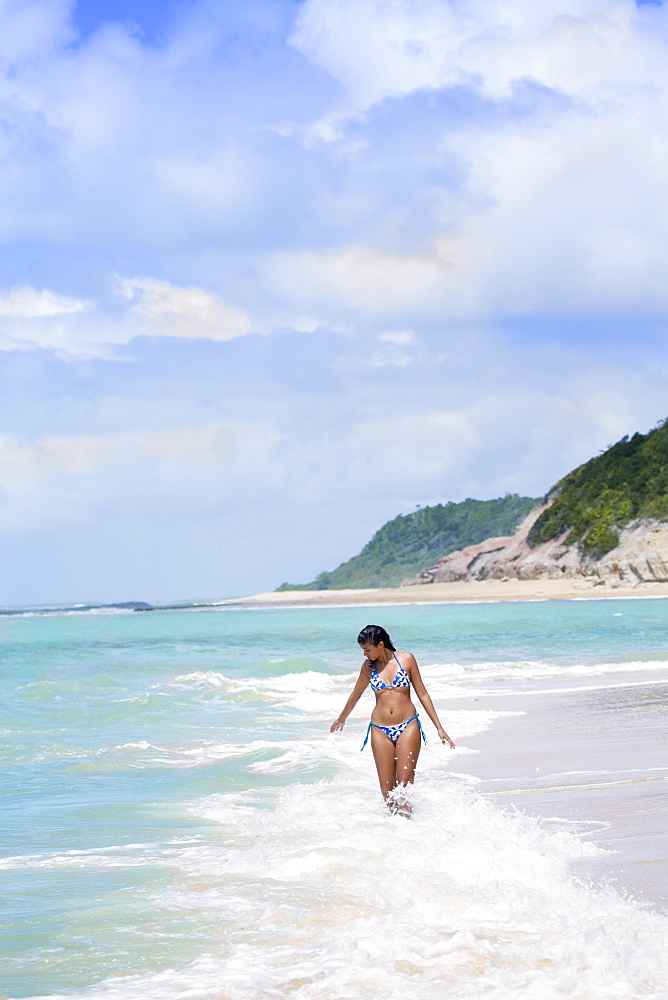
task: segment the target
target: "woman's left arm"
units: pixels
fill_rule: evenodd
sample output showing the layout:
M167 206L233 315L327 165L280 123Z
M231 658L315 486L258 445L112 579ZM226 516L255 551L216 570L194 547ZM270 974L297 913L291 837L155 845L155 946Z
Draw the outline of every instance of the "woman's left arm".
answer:
M439 719L430 696L428 693L421 676L417 662L412 654L408 653L404 654L407 661L405 665L408 669L411 683L416 694L437 731L439 737L443 743L448 743L449 747L454 749L455 745L444 729Z

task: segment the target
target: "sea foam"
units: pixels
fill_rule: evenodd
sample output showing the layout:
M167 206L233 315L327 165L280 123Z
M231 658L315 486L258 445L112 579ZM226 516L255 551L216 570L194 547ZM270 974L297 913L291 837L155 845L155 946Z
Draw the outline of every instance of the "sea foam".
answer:
M564 824L545 824L516 812L504 812L480 795L472 784L434 768L411 793L415 817L410 821L387 813L366 773L355 768L334 779L276 789L210 795L190 803L189 811L218 825L219 840L207 846L174 845L170 860L182 873L177 883L156 895L156 904L179 912L196 928L199 914L215 912L217 931L197 960L153 974L117 977L70 996L130 1000L259 1000L288 996L303 1000L396 1000L397 995L417 1000L482 997L492 1000L617 1000L666 997L664 957L668 943L668 920L609 890L580 884L569 875L569 863L599 850Z

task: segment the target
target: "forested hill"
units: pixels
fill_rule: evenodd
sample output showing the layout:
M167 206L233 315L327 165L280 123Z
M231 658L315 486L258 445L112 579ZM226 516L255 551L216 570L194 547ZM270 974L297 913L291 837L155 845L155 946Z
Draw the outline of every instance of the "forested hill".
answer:
M322 572L312 583L300 585L283 584L277 590L319 590L398 586L405 578L413 576L423 568L451 552L493 536L512 534L519 523L538 501L532 498L508 495L502 498L484 501L469 499L459 503L452 502L422 508L410 514L398 516L381 527L360 553L330 572Z
M571 472L558 483L552 492L557 494L555 501L537 520L529 536L529 541L532 545L555 538L570 529L566 544L578 543L583 552L595 557L602 556L616 547L619 542L618 530L633 520L647 518L668 521L668 420L646 434L635 433L631 439L627 436L601 454Z

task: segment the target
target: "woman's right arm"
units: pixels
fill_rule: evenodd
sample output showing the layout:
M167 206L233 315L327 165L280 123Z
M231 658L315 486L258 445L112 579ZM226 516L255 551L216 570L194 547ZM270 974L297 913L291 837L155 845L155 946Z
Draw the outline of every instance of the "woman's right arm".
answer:
M352 692L345 705L343 710L330 728L330 732L334 732L342 730L346 720L370 682L370 673L367 665L368 661L365 661L361 668L360 673Z

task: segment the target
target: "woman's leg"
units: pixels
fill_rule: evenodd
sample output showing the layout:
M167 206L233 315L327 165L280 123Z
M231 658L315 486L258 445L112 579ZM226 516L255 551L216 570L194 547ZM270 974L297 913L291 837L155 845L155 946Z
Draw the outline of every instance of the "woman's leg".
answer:
M385 800L396 785L397 781L396 772L395 745L383 731L372 726L370 740L382 793Z
M421 747L421 732L417 720L411 722L398 739L395 750L396 760L396 785L413 785L416 767ZM402 815L410 817L412 810L409 802L402 802L396 810Z

